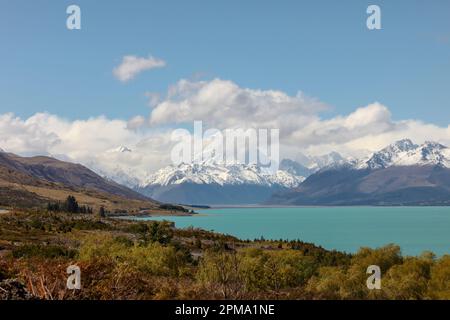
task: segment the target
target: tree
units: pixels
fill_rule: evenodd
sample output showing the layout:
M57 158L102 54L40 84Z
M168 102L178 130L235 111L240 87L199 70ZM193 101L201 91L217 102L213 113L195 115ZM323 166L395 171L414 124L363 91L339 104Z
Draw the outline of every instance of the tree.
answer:
M106 212L104 207L102 205L99 210L99 216L102 217L106 217Z
M431 278L429 284L429 289L430 293L429 294L432 299L437 299L450 300L450 255L445 255L439 259L431 269Z
M51 212L57 212L61 211L60 203L56 202L57 203L48 203L47 206L47 210Z
M407 257L403 263L391 267L382 280L382 290L385 295L385 298L390 299L400 300L423 299L427 293L428 287L428 282L430 275L431 268L433 264L433 260L423 257Z
M244 283L241 278L241 275L239 271L241 259L236 253L233 253L208 251L205 254L200 264L198 273L197 274L197 280L201 283L209 287L214 291L216 290L220 292L223 299L236 299L243 293Z
M71 195L69 195L66 200L65 205L65 209L66 207L67 212L72 213L78 213L79 211L79 207L78 202L77 202L75 197Z

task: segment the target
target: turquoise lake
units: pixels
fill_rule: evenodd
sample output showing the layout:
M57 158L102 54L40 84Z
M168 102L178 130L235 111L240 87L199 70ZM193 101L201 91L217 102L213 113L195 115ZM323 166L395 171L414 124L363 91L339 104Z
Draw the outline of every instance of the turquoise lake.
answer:
M365 246L375 248L386 244L393 243L400 245L404 255L416 255L426 250L430 250L439 256L450 252L450 207L317 207L257 208L233 208L197 210L200 214L196 216L182 217L152 217L135 219L156 220L166 220L175 222L177 228L183 228L191 226L232 235L242 239L254 239L262 236L266 239L298 239L316 244L328 249L334 249L349 252L356 252L360 247Z

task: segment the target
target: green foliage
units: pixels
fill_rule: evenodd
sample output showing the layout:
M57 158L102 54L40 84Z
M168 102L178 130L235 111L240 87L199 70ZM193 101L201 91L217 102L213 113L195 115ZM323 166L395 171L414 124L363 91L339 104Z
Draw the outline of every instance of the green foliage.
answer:
M159 207L160 209L172 211L176 211L188 213L189 211L190 210L186 209L182 206L170 204L161 204Z
M88 206L82 205L80 206L74 196L69 195L66 200L62 203L58 202L54 203L48 203L47 206L47 211L52 212L64 212L73 213L92 214L93 212L92 208Z
M58 231L61 232L65 233L70 232L75 229L78 230L111 230L111 226L99 220L94 220L74 219L76 220L72 220L61 222L58 226Z
M78 213L79 211L79 206L74 196L71 196L69 195L66 200L64 206L65 210L70 213Z
M292 250L267 251L263 251L259 249L248 249L241 253L242 261L240 271L242 273L244 281L249 290L267 290L280 291L281 289L304 285L309 278L313 275L317 267L312 257L305 257L302 253Z
M83 268L83 290L79 292L80 298L105 299L184 299L188 298L207 299L223 298L232 299L450 299L450 255L437 258L429 251L417 257L402 257L399 246L390 245L375 249L361 248L355 255L332 251L301 241L271 240L243 241L230 236L192 228L176 229L168 222L133 222L110 218L102 219L92 215L77 215L60 213L29 211L0 215L0 249L12 252L0 260L0 277L27 279L36 273L35 284L40 285L40 279L54 278L60 288L64 289L66 280L65 265L60 259L67 259ZM381 290L369 290L365 284L369 276L366 272L368 265L377 265L381 267Z
M434 298L439 299L444 299L450 295L450 288L448 284L450 279L450 258L445 256L438 260L428 251L418 257L402 257L399 246L390 245L376 249L362 248L353 257L349 266L331 267L321 267L317 274L308 281L307 289L312 295L324 299L394 299L401 300ZM366 284L367 277L366 270L369 265L379 265L382 273L381 282L381 290L368 290Z
M430 271L434 260L422 258L409 257L401 264L395 265L391 267L382 279L382 291L385 297L389 299L403 300L422 299L426 296L428 288L428 282L430 278Z
M430 271L429 292L428 294L430 298L435 299L439 299L450 300L450 255L445 255L432 266Z
M176 277L185 273L187 268L187 259L184 253L177 250L172 246L165 246L156 242L145 244L138 244L127 241L122 237L115 237L108 234L102 236L96 235L87 237L83 242L79 250L79 259L86 262L105 261L114 262L118 266L124 264L138 271L161 276L171 276Z
M200 283L213 287L219 287L223 298L235 298L246 292L258 292L269 291L278 292L283 289L292 288L298 286L303 286L315 271L316 265L311 257L306 257L299 252L292 250L268 251L264 251L260 249L247 249L238 253L214 250L206 253L200 264L197 278Z
M11 255L15 258L27 258L34 257L51 258L49 259L61 257L68 258L74 258L76 255L76 251L67 248L63 246L53 245L45 245L27 244L14 248Z
M317 275L312 277L309 281L306 289L314 296L320 299L342 299L344 295L342 291L342 285L346 282L347 278L346 270L341 267L321 267Z
M147 222L135 223L128 226L123 230L138 235L139 239L146 243L153 242L157 242L163 244L169 244L173 236L172 224L164 221L160 222L154 221L152 222Z
M235 253L208 251L203 258L199 267L197 274L197 280L202 284L219 291L223 299L238 298L239 293L243 290L243 283L242 275L240 271L241 257Z
M361 248L352 259L352 265L362 267L365 274L367 266L371 265L375 265L379 266L382 272L384 272L394 265L402 263L402 257L400 247L396 245L391 244L377 249L365 248Z
M106 211L104 207L102 205L99 209L99 216L102 217L106 217Z
M42 220L35 218L31 220L29 226L34 229L45 230L45 224Z

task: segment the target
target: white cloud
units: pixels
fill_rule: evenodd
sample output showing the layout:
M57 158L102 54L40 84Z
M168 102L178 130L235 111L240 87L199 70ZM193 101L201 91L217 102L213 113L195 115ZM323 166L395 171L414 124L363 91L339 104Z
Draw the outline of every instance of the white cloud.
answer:
M150 123L154 125L173 123L187 123L200 119L210 127L221 129L235 127L272 128L283 128L286 133L316 118L317 113L327 108L326 105L315 99L307 97L300 92L295 96L290 96L283 92L274 90L258 90L243 88L232 82L219 79L215 79L209 82L205 81L193 82L186 80L182 80L170 88L166 99L155 106L151 113Z
M81 163L90 167L102 168L107 172L113 172L119 166L132 169L141 174L157 169L169 161L171 144L170 137L171 132L158 130L133 130L126 121L99 117L82 120L69 121L54 115L43 113L38 113L27 119L22 119L11 114L0 115L0 147L6 151L28 156L33 155L50 155L65 160ZM133 150L133 152L119 153L108 152L120 146L125 146Z
M10 152L26 155L46 154L77 162L112 173L117 172L118 167L128 168L140 176L169 164L171 147L175 144L170 139L173 128L186 127L195 120L204 120L204 129L209 128L225 129L229 127L252 128L280 128L281 156L293 158L300 152L312 155L319 155L336 151L348 156L360 156L368 152L378 150L399 139L409 138L419 144L427 140L434 140L450 147L450 126L444 127L415 120L394 121L388 108L378 102L359 108L347 115L336 116L330 119L323 119L319 113L327 107L316 99L306 97L301 94L292 96L280 91L269 90L265 91L242 88L232 82L216 79L208 82L191 82L183 80L170 88L167 97L155 106L150 116L150 121L142 116L136 116L128 121L101 117L70 121L48 113L38 113L27 119L18 118L11 113L0 115L0 148ZM125 146L134 151L123 153L113 153L109 151L119 146Z
M393 121L388 107L376 102L360 108L345 116L337 116L331 119L323 119L319 114L328 107L317 99L306 96L300 93L294 96L276 90L258 90L243 88L232 82L219 79L208 81L194 81L182 80L168 90L167 98L155 106L150 115L151 125L174 124L182 125L191 123L195 120L201 120L206 127L222 129L235 127L246 128L280 128L280 138L287 157L298 151L315 154L337 151L350 156L359 156L364 153L377 150L396 140L409 137L419 143L425 140L436 140L450 145L450 129L413 120Z
M142 127L146 124L147 120L145 117L141 116L136 116L132 118L127 122L127 128L132 130L137 129Z
M146 70L163 67L167 64L164 60L158 59L151 56L147 58L139 57L132 55L124 56L120 65L113 69L113 73L116 78L122 82L126 82L132 79L140 73Z

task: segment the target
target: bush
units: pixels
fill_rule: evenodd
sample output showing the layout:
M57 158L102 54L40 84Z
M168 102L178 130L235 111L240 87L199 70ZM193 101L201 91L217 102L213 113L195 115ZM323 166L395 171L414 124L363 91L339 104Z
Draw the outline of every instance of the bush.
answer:
M445 255L437 261L431 268L429 286L429 296L433 299L437 299L450 300L450 255Z
M403 300L420 299L424 298L426 296L428 285L428 281L430 277L430 270L434 260L412 257L406 258L403 264L396 265L391 267L382 279L382 291L387 299Z
M12 254L13 258L28 258L32 257L53 258L63 257L66 258L74 258L77 253L75 250L68 249L62 246L54 245L46 245L26 244L13 249Z
M378 299L383 298L385 294L379 290L368 290L366 285L367 275L367 267L371 265L376 265L380 267L382 274L382 283L384 283L384 278L387 274L388 270L394 266L401 265L403 260L399 246L394 245L389 245L376 249L362 248L352 257L350 265L342 265L335 267L323 267L319 269L317 275L311 278L306 289L314 296L325 299L368 299L366 298Z
M178 276L186 272L188 259L185 254L172 246L164 246L156 242L142 245L132 243L124 239L124 237L113 237L109 235L87 237L83 242L79 251L79 259L86 262L107 261L114 263L118 267L124 263L135 270L157 276Z
M292 250L266 251L251 249L243 251L242 256L242 261L240 271L243 275L244 280L248 289L253 290L272 290L277 292L283 289L299 286L303 286L306 282L314 273L317 267L312 258L305 256L299 252Z
M152 221L154 222L140 223L134 223L128 226L123 231L128 232L138 235L139 239L147 243L154 242L158 242L162 244L169 244L173 237L173 231L170 223L164 221L160 222Z
M243 292L244 288L244 283L240 271L241 257L234 253L211 251L206 252L206 253L201 261L197 274L197 279L201 284L206 286L211 292L220 292L222 299L236 299L240 297L239 294Z

